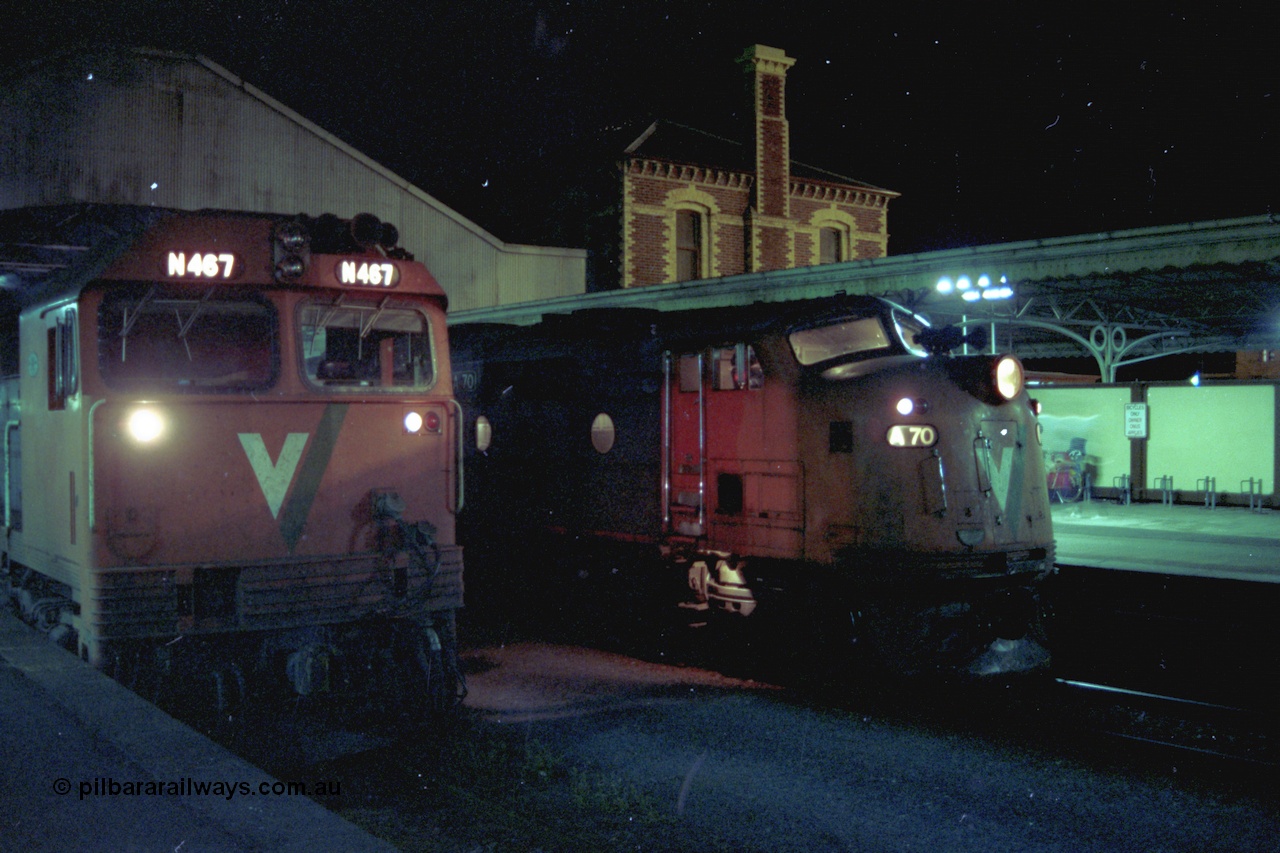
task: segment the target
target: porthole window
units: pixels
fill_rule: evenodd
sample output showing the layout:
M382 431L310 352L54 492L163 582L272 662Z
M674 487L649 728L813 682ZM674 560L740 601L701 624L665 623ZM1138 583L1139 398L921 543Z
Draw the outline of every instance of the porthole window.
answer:
M482 452L486 452L491 447L493 435L492 426L487 417L481 415L476 418L475 433L475 438L477 451Z
M591 442L596 451L602 454L608 453L613 447L615 440L615 426L610 416L605 413L600 413L595 418L591 426Z

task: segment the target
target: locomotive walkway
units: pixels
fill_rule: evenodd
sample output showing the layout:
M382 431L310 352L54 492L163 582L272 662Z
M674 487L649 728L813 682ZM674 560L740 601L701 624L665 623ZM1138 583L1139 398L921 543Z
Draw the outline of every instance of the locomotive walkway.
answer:
M297 792L299 785L316 785L326 780L276 780L167 715L29 629L7 612L0 613L0 851L112 850L117 851L220 851L391 851L395 848L369 835Z

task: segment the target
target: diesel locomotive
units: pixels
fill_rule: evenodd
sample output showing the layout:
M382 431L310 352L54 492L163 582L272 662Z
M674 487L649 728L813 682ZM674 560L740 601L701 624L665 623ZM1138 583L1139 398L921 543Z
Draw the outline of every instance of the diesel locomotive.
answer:
M1053 537L1037 418L1018 359L1010 355L952 356L964 338L958 329L932 329L924 318L884 298L844 296L800 302L686 310L598 309L545 317L536 325L458 324L451 329L456 388L468 414L469 506L463 517L464 542L509 543L498 559L503 583L552 584L605 575L627 592L589 607L628 607L655 600L704 619L780 620L800 631L821 625L823 638L860 645L899 672L1003 672L1040 668L1048 658L1040 638L1039 584L1053 568Z
M456 664L456 613L463 603L463 563L454 521L463 501L459 406L452 396L445 293L427 269L401 248L395 228L368 214L352 219L77 205L0 214L0 263L6 303L4 410L3 560L0 587L24 618L88 661L124 681L161 684L224 710L261 684L304 695L380 696L423 711L455 705L462 687Z

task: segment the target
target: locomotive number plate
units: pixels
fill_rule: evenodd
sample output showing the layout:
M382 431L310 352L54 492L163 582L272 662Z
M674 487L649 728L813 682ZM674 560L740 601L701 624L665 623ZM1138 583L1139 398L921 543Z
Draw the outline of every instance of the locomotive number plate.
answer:
M338 280L341 284L374 287L394 287L399 281L399 269L391 262L342 261L337 266L335 273Z
M934 426L919 424L910 425L892 425L887 432L887 441L891 446L902 447L931 447L937 442L937 431Z
M243 264L237 256L229 253L208 253L194 252L189 255L184 252L169 251L166 257L165 274L167 278L205 278L229 279L243 269Z

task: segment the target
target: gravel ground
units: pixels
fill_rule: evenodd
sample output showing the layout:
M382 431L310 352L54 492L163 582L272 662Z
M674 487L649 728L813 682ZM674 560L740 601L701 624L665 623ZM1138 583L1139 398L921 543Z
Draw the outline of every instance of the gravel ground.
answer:
M1027 702L1003 703L995 693L928 696L930 711L916 714L917 699L885 701L884 694L835 703L803 701L792 691L689 667L668 666L570 646L519 643L472 650L466 655L470 689L465 712L536 743L574 768L585 768L628 796L596 799L603 808L660 810L659 833L641 841L627 837L625 849L663 850L1004 851L1280 851L1280 820L1274 775L1261 782L1236 774L1239 768L1163 758L1153 762L1096 745L1096 736L1074 730L1049 708L1035 721ZM956 725L947 724L947 702L956 702ZM502 846L477 840L475 850L495 850ZM551 838L538 849L562 849Z

